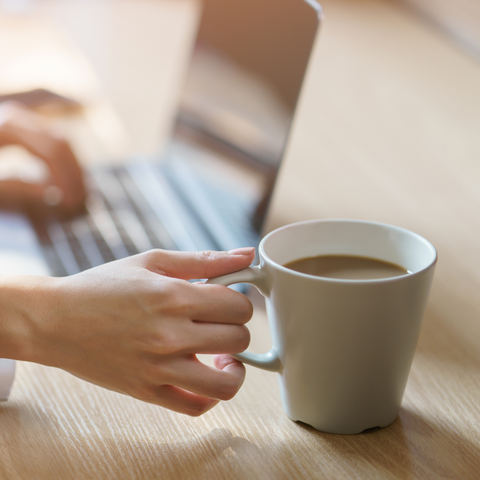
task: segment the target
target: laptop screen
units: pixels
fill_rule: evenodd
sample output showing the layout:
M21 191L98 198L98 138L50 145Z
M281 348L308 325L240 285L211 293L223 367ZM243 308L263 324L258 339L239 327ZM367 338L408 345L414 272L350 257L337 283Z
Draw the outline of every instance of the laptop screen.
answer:
M288 134L321 15L321 8L316 2L308 0L204 0L200 24L188 71L173 135L195 142L251 167L264 177L263 190L255 224L260 227L284 151Z

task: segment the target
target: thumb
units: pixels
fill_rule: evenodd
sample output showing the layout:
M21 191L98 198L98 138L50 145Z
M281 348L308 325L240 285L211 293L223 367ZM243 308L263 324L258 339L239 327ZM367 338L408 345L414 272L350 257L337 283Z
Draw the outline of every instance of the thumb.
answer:
M254 247L246 247L224 252L211 251L189 252L184 252L157 250L150 269L155 272L160 274L185 280L210 278L234 272L248 267L253 261L255 257L255 251Z

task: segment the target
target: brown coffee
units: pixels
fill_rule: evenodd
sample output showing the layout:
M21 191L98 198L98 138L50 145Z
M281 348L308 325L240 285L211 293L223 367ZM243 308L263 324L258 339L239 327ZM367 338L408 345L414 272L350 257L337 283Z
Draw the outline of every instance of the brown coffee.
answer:
M341 279L376 279L396 277L410 273L407 269L392 263L372 258L359 256L347 255L319 255L321 256L310 257L299 259L288 263L283 266L301 273L322 277Z

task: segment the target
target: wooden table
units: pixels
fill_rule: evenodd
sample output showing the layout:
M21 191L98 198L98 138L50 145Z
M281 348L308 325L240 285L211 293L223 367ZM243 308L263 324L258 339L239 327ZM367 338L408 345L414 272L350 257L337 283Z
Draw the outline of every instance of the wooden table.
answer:
M268 224L268 229L293 221L315 218L344 217L382 221L409 228L429 238L439 251L439 262L430 302L399 417L390 427L354 436L327 435L289 420L281 410L276 375L247 367L247 380L238 395L200 418L190 418L95 387L58 370L28 363L19 364L11 401L0 406L0 478L9 479L155 479L231 479L390 478L473 479L479 477L480 453L480 214L480 62L398 4L376 0L325 0L326 24L316 49ZM251 325L253 351L265 351L270 345L265 315L256 297L257 309ZM108 112L119 112L111 98ZM118 113L118 125L128 129Z

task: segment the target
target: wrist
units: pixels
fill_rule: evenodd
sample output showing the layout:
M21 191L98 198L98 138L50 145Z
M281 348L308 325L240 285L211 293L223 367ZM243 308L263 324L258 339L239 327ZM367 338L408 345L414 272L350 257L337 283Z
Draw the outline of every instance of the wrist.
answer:
M51 301L52 293L58 279L50 277L33 276L2 275L0 281L0 357L28 361L36 361L39 335L42 329L42 325L47 319L46 313L50 310L48 305Z

